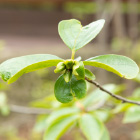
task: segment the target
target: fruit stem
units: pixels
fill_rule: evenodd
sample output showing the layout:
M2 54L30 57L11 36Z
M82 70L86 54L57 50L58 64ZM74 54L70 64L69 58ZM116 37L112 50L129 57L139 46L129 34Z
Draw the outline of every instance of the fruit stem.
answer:
M72 52L71 59L73 59L74 61L75 51L73 48Z

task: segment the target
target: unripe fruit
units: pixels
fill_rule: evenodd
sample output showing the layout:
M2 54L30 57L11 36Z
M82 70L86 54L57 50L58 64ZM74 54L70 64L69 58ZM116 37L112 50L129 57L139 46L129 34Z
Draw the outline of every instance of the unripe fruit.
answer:
M66 69L72 69L74 62L72 59L69 59L64 62L66 66Z
M64 78L65 82L69 82L71 80L72 76L72 71L68 70L66 70L64 74Z
M66 67L64 63L65 62L59 62L57 65L55 70L53 71L56 73L58 73L64 70Z
M80 64L78 61L74 61L73 69L73 73L74 75L78 75L77 71L75 71L79 68Z

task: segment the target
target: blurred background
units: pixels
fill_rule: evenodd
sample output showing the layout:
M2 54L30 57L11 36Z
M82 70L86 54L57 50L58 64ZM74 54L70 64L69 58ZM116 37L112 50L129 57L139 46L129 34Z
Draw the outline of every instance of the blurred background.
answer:
M104 28L98 36L89 44L77 52L76 56L82 56L83 60L96 55L106 54L110 53L124 55L129 57L136 61L140 67L140 0L0 0L0 60L1 62L9 58L31 54L53 54L63 58L70 58L71 52L69 48L64 45L58 34L58 24L61 20L75 18L81 21L82 25L86 25L93 21L100 19L105 19L106 21ZM32 132L36 119L36 115L40 111L45 111L43 110L37 110L37 108L32 109L28 106L32 106L31 102L35 100L41 99L51 94L53 95L53 90L54 82L60 74L53 74L54 67L23 75L17 82L9 85L1 81L0 86L1 93L0 96L0 101L9 106L1 110L0 121L0 140L41 140L43 135ZM111 135L111 140L135 140L134 131L140 128L140 124L122 124L122 113L106 123ZM111 83L120 84L125 83L126 89L122 94L124 97L132 94L134 89L140 85L133 80L124 80L113 74L96 68L90 68L95 74L99 83L104 84ZM64 140L73 140L73 138L68 134L61 139Z

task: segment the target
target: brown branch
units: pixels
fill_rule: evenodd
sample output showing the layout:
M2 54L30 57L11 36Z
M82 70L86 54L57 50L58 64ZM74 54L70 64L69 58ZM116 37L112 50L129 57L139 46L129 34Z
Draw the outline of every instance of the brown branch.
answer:
M87 78L84 79L86 80L90 83L93 84L101 90L105 92L114 98L116 98L118 100L122 101L124 103L129 103L133 104L140 105L140 102L133 101L125 98L118 95L116 95L109 91L104 88L98 83L96 81L90 80Z

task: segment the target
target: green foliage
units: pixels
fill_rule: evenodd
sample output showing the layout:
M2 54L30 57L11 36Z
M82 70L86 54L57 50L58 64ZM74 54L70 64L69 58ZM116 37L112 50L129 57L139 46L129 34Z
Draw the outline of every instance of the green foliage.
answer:
M71 20L64 20L59 23L58 28L59 34L61 38L68 47L72 50L76 51L81 48L85 46L88 43L94 38L96 37L103 27L103 26L105 22L104 20L99 20L95 22L93 22L86 26L82 27L81 23L80 22L80 21L73 19Z
M137 65L134 61L129 58L124 56L116 55L108 54L110 55L104 55L93 57L85 61L84 62L85 65L89 65L102 68L107 70L108 71L112 72L120 76L121 77L128 78L126 79L131 79L136 77L139 71L139 69Z
M31 72L36 70L48 67L56 66L59 62L63 61L62 59L56 56L47 54L37 54L33 55L30 55L24 56L13 58L11 59L6 61L0 65L0 74L1 78L5 81L8 81L9 84L14 82L21 76L25 73Z
M44 140L57 140L66 132L68 128L72 126L78 118L80 116L76 115L71 116L67 117L55 122L53 125L49 126L49 127L45 132Z
M7 103L7 97L5 93L4 92L0 92L0 108L1 114L5 116L9 115L10 111L9 112L9 107Z
M95 75L90 71L91 70L85 69L85 77L89 79L90 80L95 80L96 79Z
M136 63L132 60L131 59L124 56L114 55L111 54L107 55L98 56L90 58L82 62L81 59L74 59L75 52L79 49L83 47L88 43L94 38L96 37L103 27L105 22L104 20L100 20L90 23L90 24L83 27L79 21L75 19L70 19L72 20L64 20L59 23L58 27L58 31L60 36L66 45L72 50L72 54L71 59L65 60L62 59L56 56L47 54L41 54L31 55L14 58L11 59L4 62L0 65L0 75L3 80L8 81L9 84L12 83L25 73L31 72L40 69L53 66L56 66L55 73L62 72L64 76L60 76L56 82L54 91L55 95L58 100L59 101L63 103L67 103L73 100L74 96L80 99L84 97L86 93L86 88L85 77L86 75L88 79L95 79L95 76L88 70L84 68L84 65L88 65L97 67L102 68L108 71L110 71L120 76L121 77L129 79L135 78L139 71L139 69Z
M107 130L105 130L105 128L103 124L95 117L89 114L83 114L80 119L80 127L82 130L84 134L88 140L94 140L92 139L97 140L104 140L102 139L106 140L109 140L109 136L108 135ZM106 137L103 136L106 135Z
M70 82L66 82L64 79L63 75L61 75L57 80L55 84L54 90L55 96L57 100L63 103L67 103L73 100L73 96L71 92L71 89Z
M40 115L40 116L35 126L36 130L38 131L42 130L43 133L45 130L45 134L44 139L47 139L49 134L49 138L54 132L56 128L60 132L55 132L55 136L51 138L53 139L54 137L59 140L61 135L62 136L66 131L70 129L72 132L73 128L75 128L80 127L83 133L87 138L88 139L92 139L106 140L110 140L110 137L108 131L105 127L103 123L104 122L105 122L112 116L111 109L108 108L104 109L100 108L95 110L93 108L91 111L87 111L92 107L96 107L96 106L101 104L105 105L105 103L110 103L109 96L100 90L99 89L95 89L80 102L78 101L70 103L72 104L67 104L58 105L54 112L53 111L50 115L44 116ZM105 88L112 92L116 93L115 90L118 93L122 91L121 86L119 86L112 84L107 84L109 85L104 85L104 89ZM49 104L50 104L50 97L47 97L45 103L44 100L36 101L36 107L40 107L40 104L44 103L44 105ZM72 119L72 121L75 117L75 122L71 122L66 120ZM59 130L61 126L62 123L63 127L62 130ZM55 105L56 100L51 100ZM74 129L75 134L79 133L78 132ZM51 108L54 108L53 104ZM82 120L82 124L81 126L81 119ZM82 125L86 125L87 126L84 126ZM46 116L46 121L45 119ZM58 124L61 123L60 125ZM96 133L91 133L94 132ZM92 137L93 134L93 138Z
M74 59L76 51L83 47L93 39L97 36L103 27L105 22L103 19L91 23L83 27L79 21L75 19L69 20L64 20L59 23L58 27L58 31L61 38L68 47L72 50L72 54L71 59L64 60L54 55L46 54L39 54L24 56L19 57L10 59L4 62L0 66L0 76L3 80L8 82L9 84L14 82L21 76L26 73L49 67L56 66L55 73L61 73L61 76L57 79L55 83L54 90L55 96L58 101L62 103L68 103L70 104L61 105L60 103L56 105L54 100L54 105L49 103L54 99L44 99L42 102L40 101L32 103L32 105L40 107L49 108L56 106L57 110L49 115L43 116L39 121L38 126L36 130L40 131L45 130L44 140L57 140L69 129L75 126L80 126L83 133L88 140L111 140L107 130L104 125L103 122L107 121L109 117L113 116L113 113L117 113L119 112L126 111L124 119L125 123L131 122L135 122L140 121L140 110L137 106L126 104L124 104L115 109L111 112L111 107L106 108L106 110L101 109L103 105L107 104L110 96L99 90L95 90L89 94L86 98L85 96L87 93L87 85L85 79L95 80L95 76L92 72L85 68L85 64L86 65L102 68L106 70L114 73L124 78L131 79L136 77L139 71L139 69L136 63L128 57L117 55L112 54L97 56L88 59L84 61L81 61L81 57ZM109 84L104 86L107 89L112 92L117 93L122 90L120 87L113 84ZM0 98L1 102L0 106L2 109L5 104L5 97L1 93ZM134 97L129 97L135 100L139 100L139 90L136 91ZM81 102L76 100L81 99ZM115 101L113 105L117 104Z
M125 115L123 121L125 123L132 123L139 122L140 120L140 107L135 105L134 107L134 105L130 107L126 110Z

